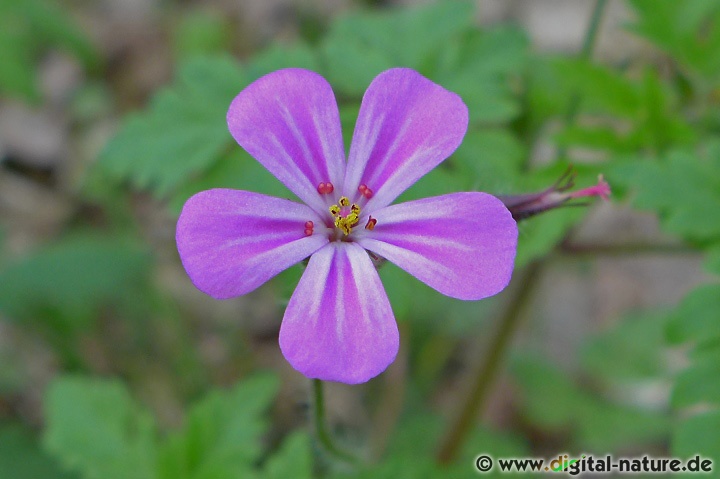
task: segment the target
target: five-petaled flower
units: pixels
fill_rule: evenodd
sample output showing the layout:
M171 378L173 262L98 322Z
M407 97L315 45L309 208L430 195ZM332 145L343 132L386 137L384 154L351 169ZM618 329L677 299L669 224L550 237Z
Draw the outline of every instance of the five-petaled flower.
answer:
M305 203L244 191L219 188L201 192L188 199L178 220L176 238L181 261L195 286L214 298L223 299L247 294L290 266L308 257L309 261L284 314L279 337L280 349L293 367L308 377L350 383L363 383L384 371L398 353L399 333L389 302L369 253L387 259L446 296L475 301L499 293L508 283L512 273L518 229L507 208L494 196L477 192L456 193L390 205L401 193L445 159L460 145L468 127L468 111L461 98L409 69L399 68L385 71L374 79L363 98L347 161L345 157L338 108L331 86L317 73L300 69L286 69L267 74L244 89L231 103L227 116L229 130L236 141Z

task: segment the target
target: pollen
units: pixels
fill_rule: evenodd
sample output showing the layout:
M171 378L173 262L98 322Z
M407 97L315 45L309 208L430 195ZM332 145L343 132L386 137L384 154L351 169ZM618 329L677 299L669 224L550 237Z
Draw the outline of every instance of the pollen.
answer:
M311 236L313 233L314 229L314 225L313 221L307 221L304 226L305 226L304 232L306 236Z
M365 229L369 230L373 230L375 227L377 223L377 219L370 216L365 226Z
M334 219L334 225L343 232L345 236L349 235L353 227L358 226L361 209L357 204L350 204L350 200L344 196L339 199L339 205L333 205L329 207L329 210Z

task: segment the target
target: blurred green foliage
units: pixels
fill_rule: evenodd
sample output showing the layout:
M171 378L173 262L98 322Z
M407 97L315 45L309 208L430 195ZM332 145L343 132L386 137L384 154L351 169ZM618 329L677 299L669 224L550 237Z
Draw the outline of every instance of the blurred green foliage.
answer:
M73 376L61 377L52 384L47 392L46 413L48 424L44 438L46 448L62 459L67 467L93 479L150 479L276 478L295 477L301 479L311 477L311 458L309 441L306 434L297 433L287 438L276 454L266 460L263 468L258 468L257 463L263 456L262 437L270 426L265 414L278 389L277 381L272 375L258 375L247 379L228 391L213 390L198 403L191 407L184 427L164 437L159 436L153 417L134 400L121 382Z
M567 55L533 53L525 31L515 26L476 27L472 1L445 1L421 7L353 11L334 20L306 42L275 43L239 62L232 55L234 33L227 18L209 11L191 10L175 17L170 38L176 65L172 82L155 93L146 108L126 115L75 195L103 211L102 234L75 218L61 238L14 261L0 256L0 318L41 339L74 374L60 373L44 395L46 425L39 443L36 432L17 420L0 422L0 478L305 478L312 477L326 458L306 432L294 431L269 446L274 425L267 415L279 390L277 376L253 374L229 389L217 388L192 351L191 313L169 300L156 262L159 248L133 222L132 195L151 195L175 215L192 193L214 187L233 187L290 198L291 194L234 142L226 129L225 115L230 100L249 83L272 70L293 66L315 70L329 79L337 96L347 145L364 90L379 71L396 66L410 66L463 97L472 119L465 141L452 157L403 194L400 201L459 190L479 190L502 194L539 191L552 184L573 161L579 186L591 185L599 173L607 173L617 199L659 216L662 229L705 258L710 279L668 310L631 312L583 343L575 365L558 364L528 351L513 356L510 373L517 396L512 407L517 416L509 432L476 427L454 465L438 466L433 457L447 422L431 408L458 344L468 340L482 345L489 322L506 306L502 297L470 304L445 298L390 264L380 270L398 320L408 325L409 361L406 404L383 455L357 468L328 468L328 478L386 478L473 477L473 459L483 451L498 456L536 455L544 440L560 450L604 452L665 451L683 457L698 454L720 460L720 282L720 57L720 3L715 0L630 0L637 17L627 28L665 53L663 70L643 59L618 67ZM102 68L98 53L64 11L50 0L0 1L0 94L38 101L37 60L50 46L71 52L89 71ZM169 368L186 409L183 426L167 426L135 394L138 367L120 359L108 369L121 378L100 380L90 373L105 370L88 359L87 342L114 320L138 332L134 338ZM521 222L517 268L563 255L564 242L588 211L570 207ZM267 289L280 306L288 298L301 271L296 267L277 277ZM635 400L647 384L673 389L666 402L650 407ZM0 392L17 390L22 374L0 364ZM529 161L538 141L550 142L559 153L545 163ZM245 332L227 329L236 349L242 350ZM680 370L670 357L689 350L687 366ZM174 325L157 338L153 323ZM163 353L168 344L183 350L175 356Z
M95 48L66 13L61 5L53 0L0 0L0 76L0 95L10 95L36 102L40 100L40 94L37 75L36 63L42 53L51 46L61 48L76 56L88 69L98 68L99 64L99 55Z

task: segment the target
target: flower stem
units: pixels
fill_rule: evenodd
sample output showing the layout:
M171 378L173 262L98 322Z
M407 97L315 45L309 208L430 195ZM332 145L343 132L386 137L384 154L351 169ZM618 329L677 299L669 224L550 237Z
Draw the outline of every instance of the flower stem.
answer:
M326 425L325 406L323 384L321 380L317 379L312 379L313 409L313 417L315 433L317 439L322 449L327 453L334 458L347 463L355 464L359 462L357 458L337 447L334 443Z
M529 298L540 275L542 262L537 261L530 264L526 269L513 298L509 301L508 306L500 320L495 336L481 363L480 368L474 376L474 382L469 390L461 409L441 443L437 458L441 464L448 464L454 459L475 422L478 412L484 405L503 359L506 350L510 343L519 322L523 309Z

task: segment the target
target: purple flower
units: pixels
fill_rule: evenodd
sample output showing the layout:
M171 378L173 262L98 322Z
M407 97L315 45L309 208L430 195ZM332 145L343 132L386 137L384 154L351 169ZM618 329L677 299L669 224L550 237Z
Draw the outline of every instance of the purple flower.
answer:
M200 192L187 201L178 220L176 238L181 261L195 286L217 300L247 294L295 263L311 257L284 314L279 340L282 352L291 365L307 377L350 383L363 383L384 371L397 354L400 339L392 310L369 252L388 260L445 295L466 300L477 300L499 293L510 281L516 248L517 226L506 207L494 196L477 192L456 193L393 205L389 203L458 148L468 127L468 111L461 98L409 69L399 68L385 71L374 79L363 98L347 162L345 158L338 108L330 85L319 74L300 69L284 69L264 76L247 87L232 101L227 116L229 130L237 142L302 200L305 204L246 191L217 189Z

